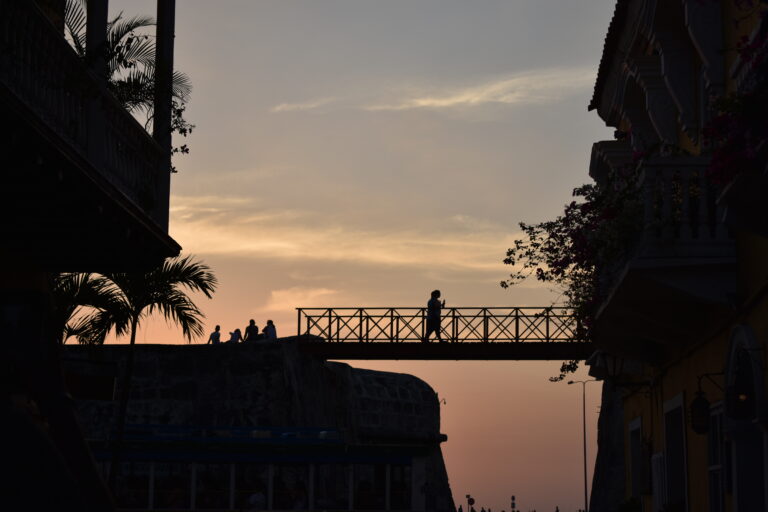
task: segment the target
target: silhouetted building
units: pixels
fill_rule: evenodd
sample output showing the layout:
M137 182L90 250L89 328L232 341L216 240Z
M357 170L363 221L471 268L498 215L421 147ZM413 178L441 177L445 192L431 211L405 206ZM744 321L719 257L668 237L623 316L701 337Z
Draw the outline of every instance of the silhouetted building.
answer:
M96 475L61 382L57 346L60 334L54 327L49 273L72 271L123 271L155 265L179 252L179 246L167 235L171 146L170 135L174 0L158 0L157 49L154 125L155 137L148 134L107 89L104 50L107 27L107 0L87 1L87 63L78 57L64 36L64 0L0 0L0 152L2 159L0 184L0 344L3 426L3 461L9 471L2 500L7 509L109 510L108 497Z
M439 432L439 404L436 394L426 383L410 375L363 370L303 355L291 338L280 342L230 345L137 345L136 367L128 413L127 443L117 498L119 507L146 510L163 508L192 509L246 510L258 503L264 510L393 510L454 511L440 444L447 438ZM79 346L66 347L67 371L73 389L82 391L77 401L91 447L105 472L111 456L107 440L114 421L117 379L126 346L113 345L90 348Z
M616 239L627 238L625 255L600 263L601 283L605 297L597 318L594 342L602 350L591 359L591 374L607 381L596 470L590 510L685 511L766 511L766 455L768 419L765 382L768 301L767 297L768 219L765 208L766 148L759 121L739 156L727 152L743 143L751 110L765 111L766 22L761 2L674 0L618 0L608 29L591 107L616 132L616 139L594 143L590 173L600 187L614 187L618 178L634 184L623 205L636 205L636 215L627 219ZM728 94L739 95L741 103L726 105L711 101ZM716 134L724 121L732 132ZM610 491L624 487L619 497Z

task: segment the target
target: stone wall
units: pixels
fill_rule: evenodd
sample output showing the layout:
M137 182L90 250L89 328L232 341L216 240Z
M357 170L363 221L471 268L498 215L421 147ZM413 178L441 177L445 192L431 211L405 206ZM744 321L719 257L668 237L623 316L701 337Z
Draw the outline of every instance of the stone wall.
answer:
M306 427L338 430L346 446L388 446L413 447L415 499L411 506L415 510L454 510L440 446L445 437L440 434L440 412L437 396L428 384L410 375L355 369L346 364L322 361L303 354L300 348L303 341L287 339L278 342L229 345L137 345L135 369L128 411L128 424L229 427ZM71 346L64 349L72 375L87 373L83 361L100 368L112 366L122 376L128 347L124 345L106 345L98 347ZM87 437L94 439L105 439L113 426L116 402L111 400L78 400L78 410L83 419Z

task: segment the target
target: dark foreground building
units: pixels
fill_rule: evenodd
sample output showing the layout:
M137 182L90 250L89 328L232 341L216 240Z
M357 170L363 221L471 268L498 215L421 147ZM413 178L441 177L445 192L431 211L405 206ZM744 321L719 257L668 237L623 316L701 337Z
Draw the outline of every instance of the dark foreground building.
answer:
M0 444L4 473L0 489L3 510L111 510L111 498L97 474L61 380L58 349L61 334L53 306L52 275L63 271L119 272L150 268L179 253L179 246L168 234L168 211L171 168L171 94L174 0L157 0L155 87L153 137L131 116L108 89L106 54L108 0L87 1L86 59L80 59L64 37L65 0L0 0L0 201Z
M150 345L137 346L135 375L128 412L127 445L116 499L120 508L143 510L400 510L441 511L454 510L440 445L447 438L439 432L439 403L435 392L424 382L410 375L355 369L343 363L326 362L304 355L298 350L301 340L284 340L279 343L192 346ZM113 426L117 395L115 387L127 346L67 347L66 366L70 387L78 397L77 404L92 449L104 471L111 456L107 440Z
M595 264L600 274L602 301L593 328L595 346L601 351L591 359L591 375L605 380L591 512L765 512L768 508L768 220L765 195L768 188L768 150L766 124L768 101L768 3L734 0L618 0L607 33L590 109L615 130L615 139L593 144L590 173L607 204L618 205L614 212L605 211L604 241L623 239L623 249Z

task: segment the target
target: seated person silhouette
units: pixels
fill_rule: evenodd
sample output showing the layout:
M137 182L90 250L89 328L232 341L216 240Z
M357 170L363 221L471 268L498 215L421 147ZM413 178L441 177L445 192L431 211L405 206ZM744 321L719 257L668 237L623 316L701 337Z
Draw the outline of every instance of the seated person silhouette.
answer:
M216 325L214 330L210 335L208 340L206 344L211 344L215 345L220 343L220 326Z
M251 319L248 326L245 329L245 334L243 340L245 342L256 341L259 336L259 328L255 324L255 320Z
M263 330L264 338L267 340L273 341L277 340L276 328L272 320L267 320L267 323Z
M230 339L225 343L235 343L242 342L243 340L240 329L236 329L232 332L230 332Z

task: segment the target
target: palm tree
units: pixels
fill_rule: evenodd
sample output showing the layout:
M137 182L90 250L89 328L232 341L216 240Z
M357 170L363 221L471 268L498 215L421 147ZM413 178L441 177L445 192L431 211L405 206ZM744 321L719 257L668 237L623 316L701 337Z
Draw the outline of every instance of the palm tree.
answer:
M141 32L155 24L155 20L148 16L136 16L124 19L122 12L108 22L107 29L106 54L108 69L108 87L124 107L131 113L146 116L147 124L151 120L154 109L155 45L154 38ZM86 0L65 0L65 35L80 58L86 59ZM178 124L192 89L188 76L175 70L172 81L172 93L174 101L174 121ZM181 119L184 128L188 130L192 127ZM185 134L177 128L178 133Z
M203 333L202 313L188 295L189 292L200 292L210 299L217 286L217 280L208 266L187 256L168 259L160 266L147 272L117 273L106 273L94 278L97 287L110 297L110 307L98 310L90 316L90 330L82 334L87 339L104 339L111 330L119 337L129 335L129 347L124 376L120 392L112 461L109 477L110 487L114 488L119 466L135 356L135 342L138 327L142 319L156 312L162 314L166 320L179 325L185 338L189 341Z
M104 281L92 273L60 273L52 275L52 291L54 303L54 323L59 343L64 345L70 337L76 337L81 344L103 344L104 325L100 328L96 326L97 319L94 312L112 309L117 299L109 288L104 286Z

